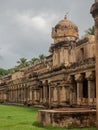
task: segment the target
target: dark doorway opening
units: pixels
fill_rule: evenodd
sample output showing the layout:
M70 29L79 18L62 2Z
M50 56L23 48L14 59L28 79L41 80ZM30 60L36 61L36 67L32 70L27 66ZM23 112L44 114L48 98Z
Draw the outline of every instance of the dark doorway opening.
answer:
M88 98L88 82L85 78L83 81L83 98Z

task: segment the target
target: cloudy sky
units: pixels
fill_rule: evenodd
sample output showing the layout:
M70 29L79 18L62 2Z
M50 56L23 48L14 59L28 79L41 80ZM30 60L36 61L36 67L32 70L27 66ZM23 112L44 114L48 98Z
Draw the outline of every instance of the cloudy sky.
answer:
M37 57L38 55L43 53L48 56L48 49L51 44L53 41L51 38L51 28L56 25L58 21L60 21L68 12L68 18L76 24L78 25L80 37L81 36L85 33L83 32L94 24L92 16L90 14L90 8L92 4L95 1L91 0L0 0L0 67L5 68L10 68L15 66L18 59L22 57L26 57L29 61L32 57Z

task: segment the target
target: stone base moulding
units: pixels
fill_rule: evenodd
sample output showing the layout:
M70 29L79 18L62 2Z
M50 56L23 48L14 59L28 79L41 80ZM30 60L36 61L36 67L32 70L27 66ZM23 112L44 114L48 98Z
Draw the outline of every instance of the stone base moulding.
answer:
M83 108L72 108L74 109L69 108L69 111L67 107L67 110L39 110L38 113L38 120L37 118L38 123L42 124L44 126L50 125L55 126L62 127L66 127L66 128L70 126L75 127L86 127L95 126L96 124L96 110L92 110Z

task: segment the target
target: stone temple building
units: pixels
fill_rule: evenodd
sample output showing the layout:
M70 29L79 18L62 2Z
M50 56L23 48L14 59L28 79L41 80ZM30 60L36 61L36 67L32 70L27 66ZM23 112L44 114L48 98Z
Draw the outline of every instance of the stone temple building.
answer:
M56 26L52 28L52 32L51 35L53 39L53 44L51 44L49 49L50 55L48 56L43 60L37 63L35 63L18 71L11 74L5 76L0 79L0 102L3 103L23 104L34 105L42 105L51 108L58 108L72 106L77 106L94 107L96 104L96 88L95 81L96 83L95 70L95 39L94 35L87 35L79 40L78 27L73 22L69 20L68 20L66 16L64 19L58 22Z

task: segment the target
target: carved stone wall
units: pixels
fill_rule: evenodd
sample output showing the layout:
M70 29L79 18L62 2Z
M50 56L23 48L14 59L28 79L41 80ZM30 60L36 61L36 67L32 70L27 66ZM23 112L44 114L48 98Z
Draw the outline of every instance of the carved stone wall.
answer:
M44 126L50 125L54 126L63 127L69 128L70 127L86 127L95 126L96 124L96 111L94 110L85 110L79 109L73 110L75 109L68 111L65 109L65 111L63 110L64 111L60 110L44 110L38 111L38 116L37 121Z

